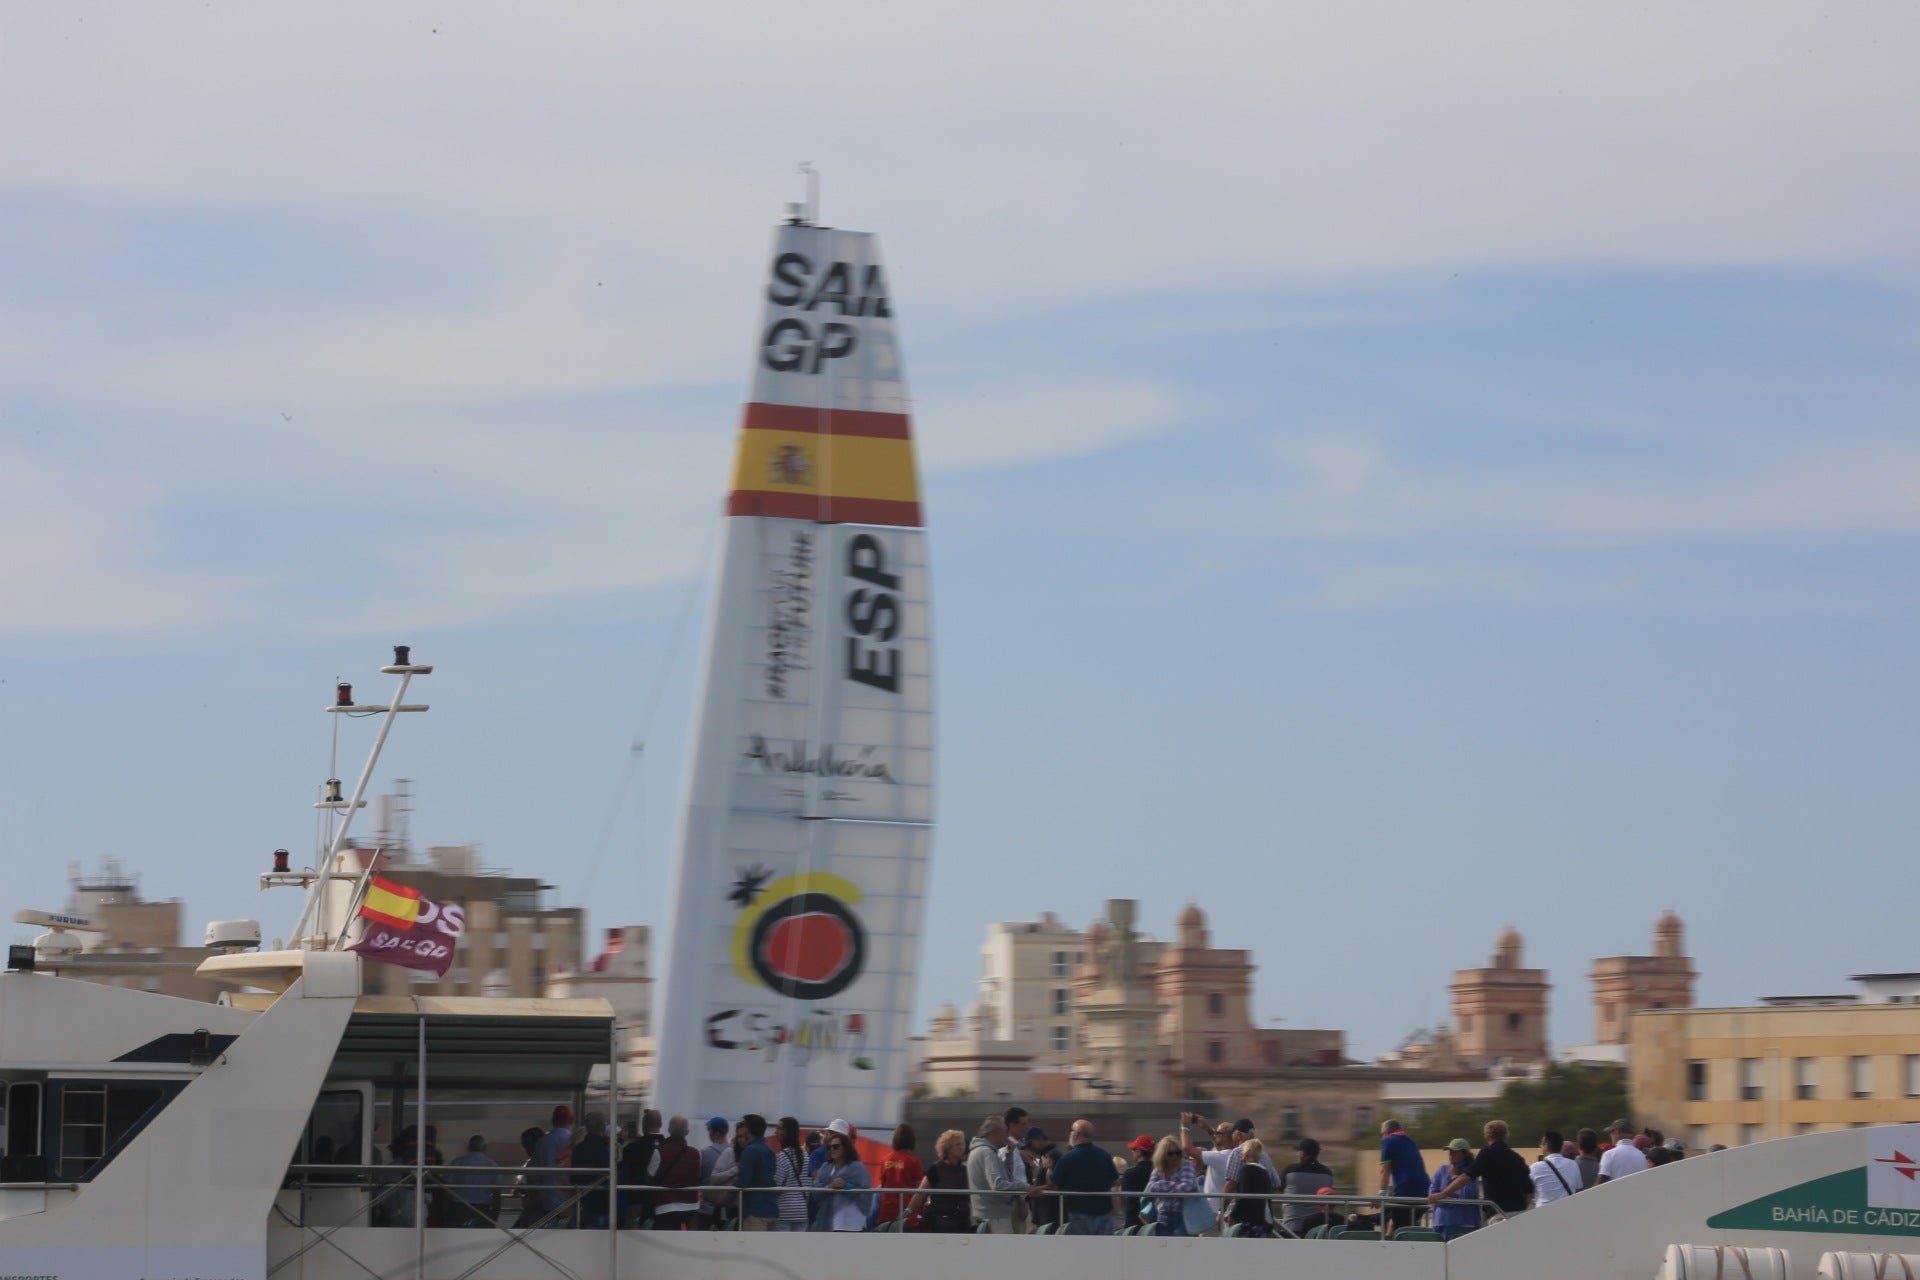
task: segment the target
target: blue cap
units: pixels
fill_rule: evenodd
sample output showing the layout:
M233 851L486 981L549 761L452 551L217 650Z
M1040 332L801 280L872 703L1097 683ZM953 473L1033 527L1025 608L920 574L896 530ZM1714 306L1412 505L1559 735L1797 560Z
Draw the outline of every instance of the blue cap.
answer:
M728 1122L725 1117L719 1116L713 1116L707 1123L707 1129L710 1133L715 1130L725 1130L729 1127Z

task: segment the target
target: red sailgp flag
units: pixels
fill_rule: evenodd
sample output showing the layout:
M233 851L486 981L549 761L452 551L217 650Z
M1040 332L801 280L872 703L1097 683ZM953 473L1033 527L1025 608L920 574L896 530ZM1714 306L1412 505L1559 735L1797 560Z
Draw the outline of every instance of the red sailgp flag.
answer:
M438 904L421 896L420 891L377 876L372 877L357 914L368 921L360 941L350 949L370 958L444 976L452 964L455 947L464 927L464 912L458 904Z

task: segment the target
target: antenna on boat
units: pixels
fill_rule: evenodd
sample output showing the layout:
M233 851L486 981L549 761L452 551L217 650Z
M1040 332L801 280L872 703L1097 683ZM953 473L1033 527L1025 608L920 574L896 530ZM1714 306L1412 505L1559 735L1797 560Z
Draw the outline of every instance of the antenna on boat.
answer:
M330 837L315 873L282 872L278 856L274 873L261 876L262 888L271 883L305 883L309 896L289 942L296 948L339 949L344 943L354 901L367 876L365 869L340 866L354 815L365 806L365 793L390 730L399 712L427 712L427 704L408 704L403 701L412 677L432 673L432 665L413 663L408 645L395 645L393 662L381 668L382 673L400 676L400 683L387 704L355 702L350 684L339 681L329 713L359 716L383 714L382 723L350 798L342 795L342 782L336 777L328 777L324 797L314 808L326 811ZM346 882L351 888L345 897L329 891L336 882Z
M788 208L788 220L790 224L804 226L819 225L820 202L819 191L819 175L811 161L802 161L796 170L807 178L807 195L804 203L789 203Z

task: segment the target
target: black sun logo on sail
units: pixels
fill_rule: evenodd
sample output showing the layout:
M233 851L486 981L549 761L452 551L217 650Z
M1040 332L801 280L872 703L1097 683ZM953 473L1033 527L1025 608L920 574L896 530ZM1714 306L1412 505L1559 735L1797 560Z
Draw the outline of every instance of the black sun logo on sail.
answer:
M759 895L762 888L771 877L772 871L762 866L757 865L739 871L728 895L728 902L743 908L750 906Z

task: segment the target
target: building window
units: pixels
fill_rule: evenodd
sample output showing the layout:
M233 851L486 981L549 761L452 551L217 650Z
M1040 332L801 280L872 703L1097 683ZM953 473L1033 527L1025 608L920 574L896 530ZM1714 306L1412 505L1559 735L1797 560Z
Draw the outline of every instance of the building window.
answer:
M1689 1144L1690 1151L1694 1153L1705 1153L1711 1144L1709 1132L1705 1126L1693 1126L1690 1131Z
M1051 1043L1054 1052L1064 1052L1070 1049L1070 1029L1066 1026L1057 1025L1052 1028Z
M1301 1136L1302 1116L1301 1109L1296 1106L1283 1107L1281 1118L1282 1139L1297 1139Z
M1815 1131L1816 1127L1813 1123L1796 1123L1795 1130L1796 1136L1806 1135Z
M1797 1058L1795 1065L1795 1097L1800 1100L1815 1099L1816 1093L1815 1058Z
M1224 1043L1218 1040L1210 1040L1207 1046L1207 1058L1210 1063L1218 1064L1224 1061Z
M1688 1101L1705 1101L1707 1097L1708 1064L1704 1061L1695 1060L1688 1063L1687 1071Z
M1373 1115L1371 1107L1356 1107L1353 1114L1354 1132L1357 1137L1370 1137L1373 1126Z
M1208 1015L1218 1017L1224 1013L1224 997L1219 993L1215 992L1207 995Z
M1065 989L1053 989L1052 994L1052 1014L1057 1017L1069 1014L1069 992Z
M1521 1029L1523 1021L1522 1015L1518 1013L1508 1013L1506 1023L1508 1031L1517 1031Z
M1750 1145L1759 1141L1761 1125L1756 1124L1741 1124L1738 1129L1738 1145Z
M1745 1100L1757 1100L1763 1096L1760 1081L1760 1060L1755 1058L1742 1058L1739 1065L1740 1099Z
M1064 977L1069 975L1069 962L1068 953L1062 951L1052 953L1051 972L1054 977Z
M1904 1065L1905 1095L1911 1097L1920 1096L1920 1055L1906 1055L1904 1059Z
M1465 1033L1472 1031L1473 1019L1472 1015L1468 1014L1459 1016L1460 1032Z
M1865 1056L1854 1056L1849 1059L1850 1069L1849 1075L1851 1096L1855 1098L1866 1098L1871 1096L1870 1059Z

